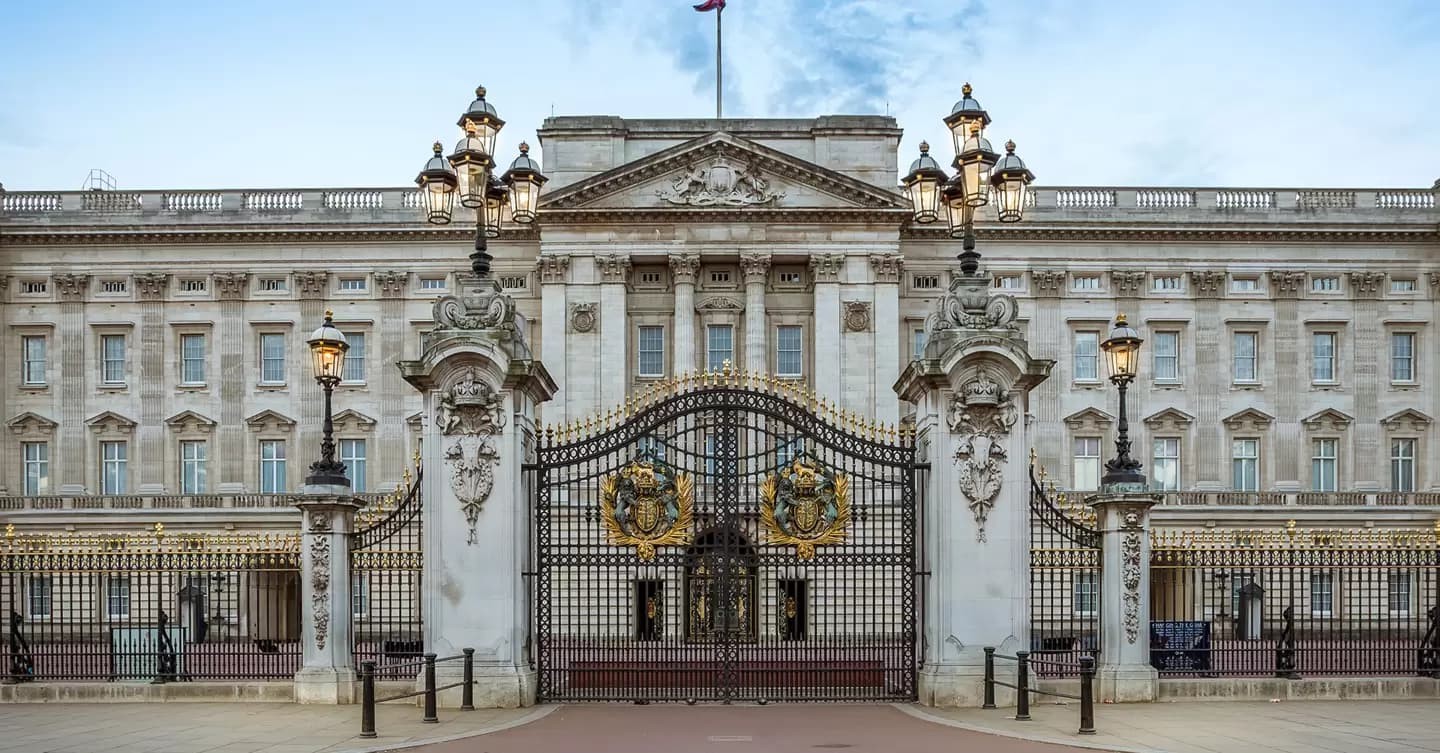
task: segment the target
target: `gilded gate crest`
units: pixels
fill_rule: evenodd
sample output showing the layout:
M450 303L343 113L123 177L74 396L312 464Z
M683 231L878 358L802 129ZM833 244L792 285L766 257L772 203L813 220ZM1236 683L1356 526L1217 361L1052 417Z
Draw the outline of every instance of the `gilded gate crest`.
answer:
M693 500L693 481L689 475L678 472L663 461L652 458L643 458L631 462L616 473L605 478L601 485L601 517L611 544L635 547L638 557L644 561L653 560L657 546L683 545L689 543Z
M802 456L765 479L761 486L761 520L768 533L768 543L796 546L798 559L807 560L814 558L816 546L838 544L845 540L851 517L849 501L849 479L843 474L831 472L817 461Z

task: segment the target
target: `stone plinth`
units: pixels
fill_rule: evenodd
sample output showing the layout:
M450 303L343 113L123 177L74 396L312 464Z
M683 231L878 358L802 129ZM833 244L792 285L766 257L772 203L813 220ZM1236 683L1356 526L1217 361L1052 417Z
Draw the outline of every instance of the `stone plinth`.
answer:
M351 621L351 583L349 561L349 540L354 531L354 515L361 505L344 486L306 486L294 504L302 511L301 585L302 667L295 676L295 701L304 704L346 704L356 701L356 674L353 662L353 639Z
M1156 700L1158 692L1158 672L1150 665L1150 535L1149 512L1157 500L1154 495L1143 493L1103 493L1091 499L1102 538L1100 605L1100 663L1097 669L1097 700L1104 702L1143 702Z

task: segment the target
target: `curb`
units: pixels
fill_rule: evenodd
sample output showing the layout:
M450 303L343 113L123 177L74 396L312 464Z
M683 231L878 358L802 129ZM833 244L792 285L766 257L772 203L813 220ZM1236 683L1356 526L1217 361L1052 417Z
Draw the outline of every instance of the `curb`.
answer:
M413 748L421 746L442 743L485 735L517 727L537 721L560 709L560 705L536 705L532 711L516 719L447 736L400 742L368 747L336 749L349 753L385 753ZM343 742L336 745L346 744Z
M1161 749L1145 747L1121 746L1099 742L1091 738L1061 737L1045 734L1025 734L1010 730L962 722L933 715L911 704L890 704L896 709L914 718L936 724L969 731L1021 740L1117 753L1171 753Z

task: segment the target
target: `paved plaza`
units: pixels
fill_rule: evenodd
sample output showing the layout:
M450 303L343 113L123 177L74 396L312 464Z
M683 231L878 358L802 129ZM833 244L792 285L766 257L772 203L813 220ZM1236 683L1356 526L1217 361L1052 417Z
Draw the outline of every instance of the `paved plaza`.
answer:
M845 753L1062 753L1084 749L1176 753L1408 753L1440 750L1440 704L1435 701L1319 702L1225 702L1162 703L1097 707L1098 735L1083 737L1074 734L1079 710L1073 705L1036 704L1031 723L1014 722L1011 710L941 710L909 706L675 706L584 705L462 712L442 708L439 724L422 724L416 707L389 705L378 708L376 740L358 739L359 707L248 703L90 704L15 704L0 706L0 753L351 753L403 749L424 753L782 753L841 751Z

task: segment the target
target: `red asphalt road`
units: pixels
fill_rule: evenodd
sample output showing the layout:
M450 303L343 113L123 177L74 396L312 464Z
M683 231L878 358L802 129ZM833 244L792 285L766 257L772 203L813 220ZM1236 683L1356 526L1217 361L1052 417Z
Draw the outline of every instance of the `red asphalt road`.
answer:
M514 728L485 735L406 749L418 753L1046 753L1079 753L1082 749L984 734L924 721L887 706L697 706L659 705L649 706L587 705L562 707L539 720Z

